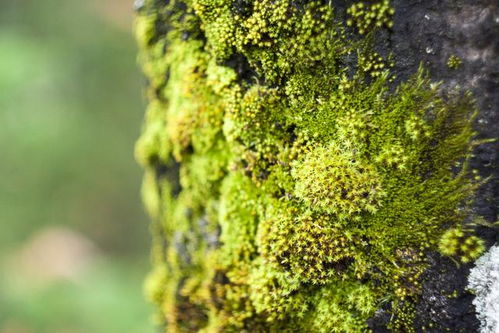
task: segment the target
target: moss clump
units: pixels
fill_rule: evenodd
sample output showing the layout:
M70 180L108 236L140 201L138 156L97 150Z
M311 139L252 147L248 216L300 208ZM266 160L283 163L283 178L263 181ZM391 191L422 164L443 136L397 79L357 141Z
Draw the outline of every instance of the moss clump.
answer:
M262 221L260 244L261 244L261 255L280 269L291 273L302 281L314 284L324 284L330 281L332 277L341 275L353 259L354 252L354 242L351 235L342 233L341 227L335 225L334 218L326 215L316 215L311 213L295 216L301 212L294 208L279 207L285 209L289 215L285 216L281 213L277 213L273 219Z
M360 34L365 34L371 31L376 27L381 27L385 26L390 28L394 25L391 19L395 11L390 5L389 0L379 0L381 1L369 2L359 2L352 5L347 9L347 13L350 17L347 21L347 25L351 26L355 25Z
M371 52L366 54L362 53L358 54L358 66L361 71L367 74L371 77L376 77L380 76L384 73L384 69L389 68L387 67L392 67L392 63L382 58L377 52Z
M331 22L332 12L331 7L321 5L314 1L306 3L295 4L287 0L239 1L228 1L197 0L191 1L194 12L201 20L201 28L207 37L206 50L219 60L226 60L235 54L241 54L246 57L250 65L263 74L266 81L276 82L298 67L312 64L339 47L336 40L330 37L338 32L327 28L327 22Z
M375 213L384 194L380 182L380 178L373 166L363 161L361 156L357 156L354 150L332 144L326 147L319 146L309 153L303 154L303 158L293 161L291 173L295 181L295 195L312 208L336 215L340 219L346 219L364 211Z
M472 127L474 108L469 94L442 95L422 68L392 90L389 61L371 50L369 39L348 40L345 23L336 18L332 7L319 1L188 0L163 2L148 0L137 19L137 34L141 48L140 59L149 81L147 94L150 101L143 132L136 149L137 158L146 170L143 195L152 219L154 270L148 283L148 294L158 305L158 315L170 331L331 332L355 332L368 330L366 322L386 302L393 308L392 330L412 330L413 306L421 292L420 277L427 267L426 254L439 249L464 261L474 259L481 242L470 233L465 239L451 231L468 227L470 198L478 185L467 162L476 143ZM386 1L362 7L360 3L348 10L360 32L371 33L389 25L392 12ZM347 59L357 59L351 66Z
M445 255L457 257L463 263L467 263L477 259L485 250L484 241L481 239L473 235L468 235L460 228L454 228L446 231L442 236L440 240L439 247L440 252Z
M366 321L376 309L377 305L376 297L372 287L367 284L336 281L336 282L326 286L317 293L312 296L315 306L314 310L310 314L305 320L311 332L335 332L339 333L346 332L364 332L369 331Z
M459 57L455 55L452 55L448 58L447 65L450 69L457 69L461 66L462 62L462 61Z

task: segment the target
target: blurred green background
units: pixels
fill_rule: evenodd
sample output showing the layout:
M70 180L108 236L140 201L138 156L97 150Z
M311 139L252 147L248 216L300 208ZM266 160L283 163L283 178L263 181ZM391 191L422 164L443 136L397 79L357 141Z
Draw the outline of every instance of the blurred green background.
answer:
M133 146L139 132L144 106L141 94L143 80L136 64L136 50L132 32L132 0L2 0L0 7L0 333L59 332L154 332L150 307L142 297L142 282L148 269L148 222L141 206L139 194L141 171L133 159Z

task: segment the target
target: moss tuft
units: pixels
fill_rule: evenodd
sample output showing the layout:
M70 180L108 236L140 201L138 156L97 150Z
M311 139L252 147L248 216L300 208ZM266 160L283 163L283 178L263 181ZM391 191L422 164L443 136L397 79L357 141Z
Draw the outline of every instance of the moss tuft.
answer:
M352 5L346 10L350 17L347 21L347 25L351 26L355 25L360 34L365 34L371 31L375 28L379 28L384 26L391 28L393 25L391 18L395 11L390 5L389 0L379 0L381 1L369 2L358 2Z
M477 259L484 252L485 248L483 240L473 235L468 235L460 228L448 229L442 236L440 240L439 247L440 252L444 255L457 257L463 263L467 263Z
M295 181L295 197L302 199L310 208L333 214L343 220L365 211L372 213L376 212L384 194L380 182L380 177L371 164L362 161L362 157L356 155L355 150L331 144L326 147L318 147L309 153L303 154L303 158L293 161L291 173Z
M452 55L448 58L447 65L450 69L457 69L461 66L462 62L462 60L458 57L456 55Z

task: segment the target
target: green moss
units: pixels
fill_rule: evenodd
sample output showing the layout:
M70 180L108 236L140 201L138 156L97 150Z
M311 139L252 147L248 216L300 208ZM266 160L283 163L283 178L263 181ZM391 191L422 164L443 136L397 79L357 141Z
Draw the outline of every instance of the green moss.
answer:
M374 52L368 52L367 54L359 53L358 58L358 66L361 71L365 73L370 75L370 77L376 77L380 76L384 73L384 69L388 67L392 67L393 64L384 60L378 53Z
M462 62L462 60L458 57L456 55L452 55L448 58L447 65L450 69L457 69L461 66Z
M366 34L376 27L381 27L385 26L391 28L393 25L391 18L395 11L390 5L389 0L379 0L381 1L369 2L359 2L352 5L346 10L350 17L347 21L347 25L351 26L355 24L360 34Z
M306 318L307 324L312 332L365 332L369 331L366 322L367 319L372 316L377 307L377 300L373 288L366 284L355 282L347 282L337 281L337 282L327 285L313 296L315 307L308 318Z
M312 151L302 155L303 157L292 162L291 173L295 181L295 196L303 200L305 204L313 209L333 214L339 219L348 219L364 211L375 213L384 195L380 182L380 177L372 165L362 160L362 156L357 156L356 151L347 146L343 147L333 143L326 147L319 146Z
M336 225L333 217L308 213L296 216L300 211L291 207L279 207L268 220L262 221L260 240L261 255L277 268L291 273L305 282L315 284L323 284L328 282L332 277L341 275L352 259L354 241L348 233L344 234L340 227Z
M448 229L442 236L440 240L439 247L440 252L445 255L458 257L461 262L465 263L470 262L478 258L485 250L484 241L473 235L468 235L460 228Z
M471 217L470 200L479 183L466 163L476 145L472 124L474 108L470 95L457 93L444 96L421 68L408 80L391 89L390 61L372 51L372 39L348 40L344 23L336 19L333 8L320 2L203 0L170 1L166 4L150 0L137 19L137 36L142 50L139 57L149 81L147 95L150 100L142 135L136 146L136 156L145 169L143 196L152 220L154 270L147 284L148 296L158 304L160 316L170 331L331 332L358 332L368 330L366 322L387 301L393 309L392 331L411 331L414 314L413 305L421 292L420 277L427 267L426 253L439 250L464 262L475 259L483 245L467 225ZM362 34L391 26L392 9L386 1L369 5L358 3L348 9L352 21ZM346 65L346 58L358 60L351 68ZM460 237L454 230L468 230Z
M392 306L394 309L394 317L388 326L389 329L394 332L405 332L412 333L416 332L413 322L415 315L415 311L414 306L411 302L405 301L395 301ZM425 331L429 328L426 327L421 327L422 330ZM430 329L432 324L430 322Z

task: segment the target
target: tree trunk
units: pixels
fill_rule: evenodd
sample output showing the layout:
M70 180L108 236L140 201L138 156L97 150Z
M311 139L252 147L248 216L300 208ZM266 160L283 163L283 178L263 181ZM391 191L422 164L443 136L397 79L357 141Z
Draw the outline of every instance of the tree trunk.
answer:
M136 0L138 14L136 30L141 49L139 58L148 79L147 95L149 102L143 133L137 144L136 155L145 170L143 198L152 219L154 268L145 285L149 296L158 306L158 318L168 331L289 332L496 332L493 312L498 292L482 286L498 285L499 267L492 254L486 254L477 265L493 273L484 284L478 272L468 290L468 275L476 260L497 241L499 153L494 139L499 132L498 87L499 50L498 46L499 20L496 1L448 0L300 1L282 0ZM481 299L495 292L496 299Z

